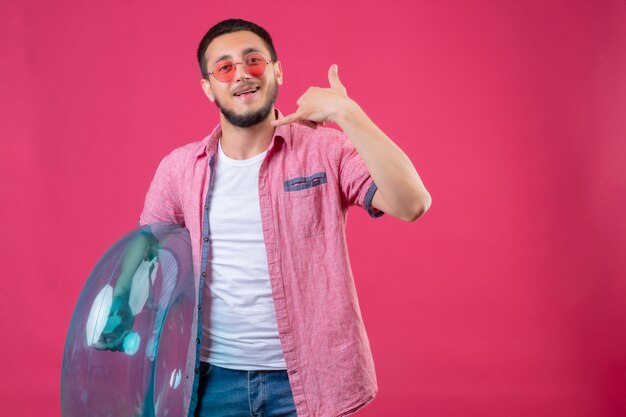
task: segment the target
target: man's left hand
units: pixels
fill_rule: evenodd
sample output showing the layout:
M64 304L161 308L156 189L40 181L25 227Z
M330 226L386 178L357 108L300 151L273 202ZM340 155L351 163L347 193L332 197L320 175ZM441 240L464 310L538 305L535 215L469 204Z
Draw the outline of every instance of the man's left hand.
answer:
M297 121L301 121L306 124L313 125L326 122L338 122L338 118L341 114L352 102L348 96L345 88L339 79L337 65L334 64L330 67L328 75L330 88L310 87L297 101L298 108L296 112L271 122L275 126L285 125Z

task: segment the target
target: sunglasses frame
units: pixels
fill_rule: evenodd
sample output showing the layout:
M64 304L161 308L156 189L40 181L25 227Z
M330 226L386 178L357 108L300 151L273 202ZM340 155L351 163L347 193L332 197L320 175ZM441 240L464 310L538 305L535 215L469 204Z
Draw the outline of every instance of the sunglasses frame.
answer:
M243 62L234 62L229 59L225 59L221 60L214 64L212 72L206 73L206 79L208 79L211 74L218 81L223 83L227 83L231 82L234 78L236 73L236 65L243 65L244 70L248 75L256 77L260 77L265 73L267 66L273 62L272 60L267 60L264 55L258 52L251 52L244 56ZM251 55L255 55L261 57L265 63L265 67L260 75L256 76L250 74L246 68L247 67L246 62ZM216 68L219 63L224 61L229 61L233 66L232 75L229 79L225 80L220 80L214 73Z

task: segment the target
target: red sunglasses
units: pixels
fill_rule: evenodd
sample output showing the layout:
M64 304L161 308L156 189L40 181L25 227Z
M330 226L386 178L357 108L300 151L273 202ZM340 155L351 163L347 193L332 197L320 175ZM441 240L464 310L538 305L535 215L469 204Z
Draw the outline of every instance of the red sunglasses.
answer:
M236 71L236 65L244 65L244 69L249 76L259 77L264 74L267 65L273 61L267 61L264 56L259 53L250 53L244 57L244 62L236 63L227 59L222 59L215 64L212 72L207 73L207 80L209 75L213 75L219 82L230 82L234 78Z

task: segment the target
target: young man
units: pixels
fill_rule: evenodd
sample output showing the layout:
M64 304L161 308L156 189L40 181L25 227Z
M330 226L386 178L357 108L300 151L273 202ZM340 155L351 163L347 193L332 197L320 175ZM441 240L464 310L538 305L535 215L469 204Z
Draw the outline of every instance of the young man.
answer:
M268 416L333 417L351 414L371 401L377 392L375 370L356 295L345 242L346 209L351 205L363 206L373 218L386 214L412 222L428 210L432 201L410 160L366 115L347 94L334 64L329 71L329 88L311 88L297 101L298 111L285 117L274 107L278 86L283 84L283 72L269 34L256 24L237 19L219 22L206 33L198 48L202 90L220 110L220 123L206 139L176 149L161 161L148 192L139 224L168 221L184 225L190 230L198 299L185 382L187 413L202 416ZM325 122L336 122L343 132L321 126Z

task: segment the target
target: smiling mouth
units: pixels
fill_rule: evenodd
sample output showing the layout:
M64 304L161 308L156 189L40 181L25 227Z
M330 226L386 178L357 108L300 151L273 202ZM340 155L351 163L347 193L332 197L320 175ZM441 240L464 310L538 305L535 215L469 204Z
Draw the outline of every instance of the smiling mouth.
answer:
M236 97L243 96L253 94L260 89L260 87L256 87L239 93L235 93L234 96L238 96Z

